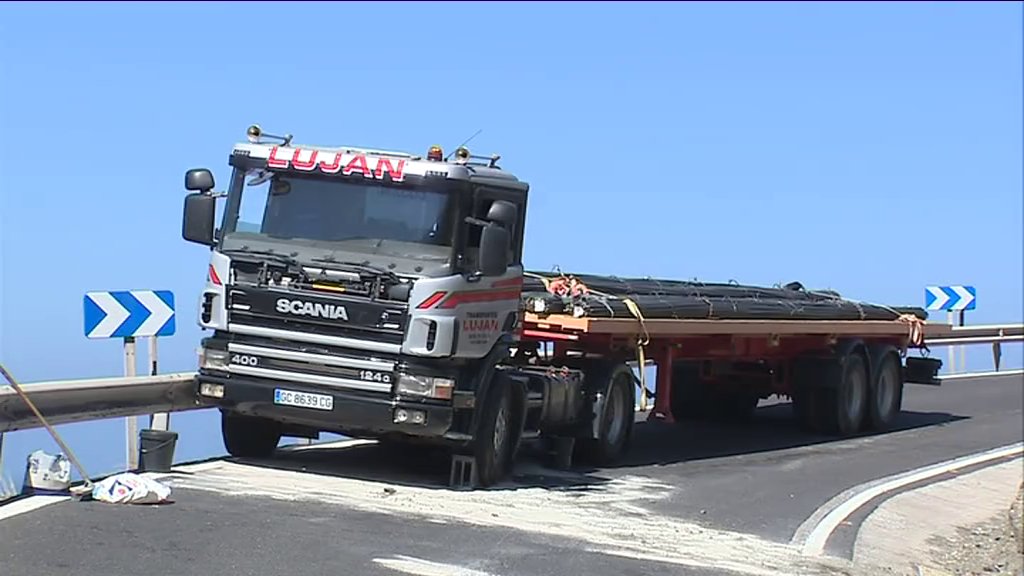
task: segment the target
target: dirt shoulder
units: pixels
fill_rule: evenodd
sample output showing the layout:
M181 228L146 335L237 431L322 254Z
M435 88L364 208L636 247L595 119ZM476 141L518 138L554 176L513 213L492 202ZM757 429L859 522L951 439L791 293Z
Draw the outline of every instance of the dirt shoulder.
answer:
M1010 510L996 514L984 522L965 527L958 528L955 535L951 537L936 537L929 540L933 547L938 552L934 558L937 565L949 574L957 576L978 575L991 575L995 576L1008 575L1018 576L1024 573L1024 543L1021 539L1021 490Z
M1024 575L1021 533L1021 489L1024 484L1024 459L1010 461L897 495L883 503L862 524L854 550L854 563L860 573L911 576Z

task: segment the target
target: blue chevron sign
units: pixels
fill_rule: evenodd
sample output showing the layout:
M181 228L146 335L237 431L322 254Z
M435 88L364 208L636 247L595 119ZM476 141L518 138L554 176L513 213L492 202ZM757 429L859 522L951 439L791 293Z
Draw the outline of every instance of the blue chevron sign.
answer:
M925 309L930 310L945 310L949 311L972 310L976 308L976 289L971 286L927 286L925 292Z
M169 291L131 290L129 291L99 291L86 293L83 300L84 322L84 331L87 338L118 338L174 335L175 329L175 314L173 293Z

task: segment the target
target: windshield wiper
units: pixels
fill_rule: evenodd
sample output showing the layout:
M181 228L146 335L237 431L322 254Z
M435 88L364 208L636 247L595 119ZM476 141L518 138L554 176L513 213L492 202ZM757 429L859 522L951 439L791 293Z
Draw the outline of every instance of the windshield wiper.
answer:
M261 257L268 257L286 265L289 271L297 270L299 276L308 281L309 277L301 262L291 256L269 250L265 250L244 248L232 249L221 250L226 254L240 254Z
M310 260L314 262L323 262L356 269L372 273L383 276L387 276L398 282L398 277L394 272L368 264L339 260L331 255L312 258Z
M237 249L229 249L221 250L221 252L228 254L242 254L256 256L264 256L272 258L280 262L291 265L301 267L301 263L291 256L269 250L257 250L246 248L239 248Z

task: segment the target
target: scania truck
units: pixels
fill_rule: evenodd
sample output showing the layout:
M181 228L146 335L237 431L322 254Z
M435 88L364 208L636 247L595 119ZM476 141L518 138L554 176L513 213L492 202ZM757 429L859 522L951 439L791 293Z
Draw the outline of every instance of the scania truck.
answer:
M607 465L624 455L632 437L638 386L631 362L654 357L659 367L653 419L685 418L688 382L740 381L746 387L728 397L745 399L779 393L798 394L809 417L821 426L849 434L866 422L885 427L899 410L903 381L933 377L935 366L903 366L900 355L919 343L901 322L757 323L588 320L525 310L521 297L524 279L523 250L529 185L498 165L499 156L477 157L462 145L448 156L436 145L424 155L375 149L293 144L291 135L273 136L254 124L229 155L230 174L226 192L217 192L210 169L187 170L182 236L211 250L197 321L208 333L201 342L196 393L200 402L221 411L223 440L229 453L240 457L271 457L283 435L316 438L323 432L404 442L426 442L445 446L454 454L453 465L480 487L500 482L508 473L522 441L544 438L565 453ZM215 217L218 199L224 199L219 227ZM759 366L737 378L737 366Z

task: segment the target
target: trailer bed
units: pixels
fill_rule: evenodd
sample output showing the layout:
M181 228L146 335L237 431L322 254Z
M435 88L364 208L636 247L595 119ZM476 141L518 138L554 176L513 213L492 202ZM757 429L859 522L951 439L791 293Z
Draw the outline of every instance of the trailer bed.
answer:
M952 330L948 324L927 324L927 311L919 308L892 306L861 302L844 298L834 291L812 291L795 282L782 287L765 287L748 285L578 274L526 272L522 295L524 310L523 337L536 340L587 341L633 337L641 339L673 341L707 337L731 337L735 339L868 337L899 341L907 347L920 347L927 337L946 335Z
M608 318L579 318L567 315L543 315L527 312L524 319L524 335L547 336L555 339L574 340L583 335L666 337L671 339L693 337L733 335L754 337L812 335L835 336L888 336L895 337L908 336L915 323L909 320L796 320L666 319ZM950 334L951 326L947 324L929 324L920 320L927 337Z

